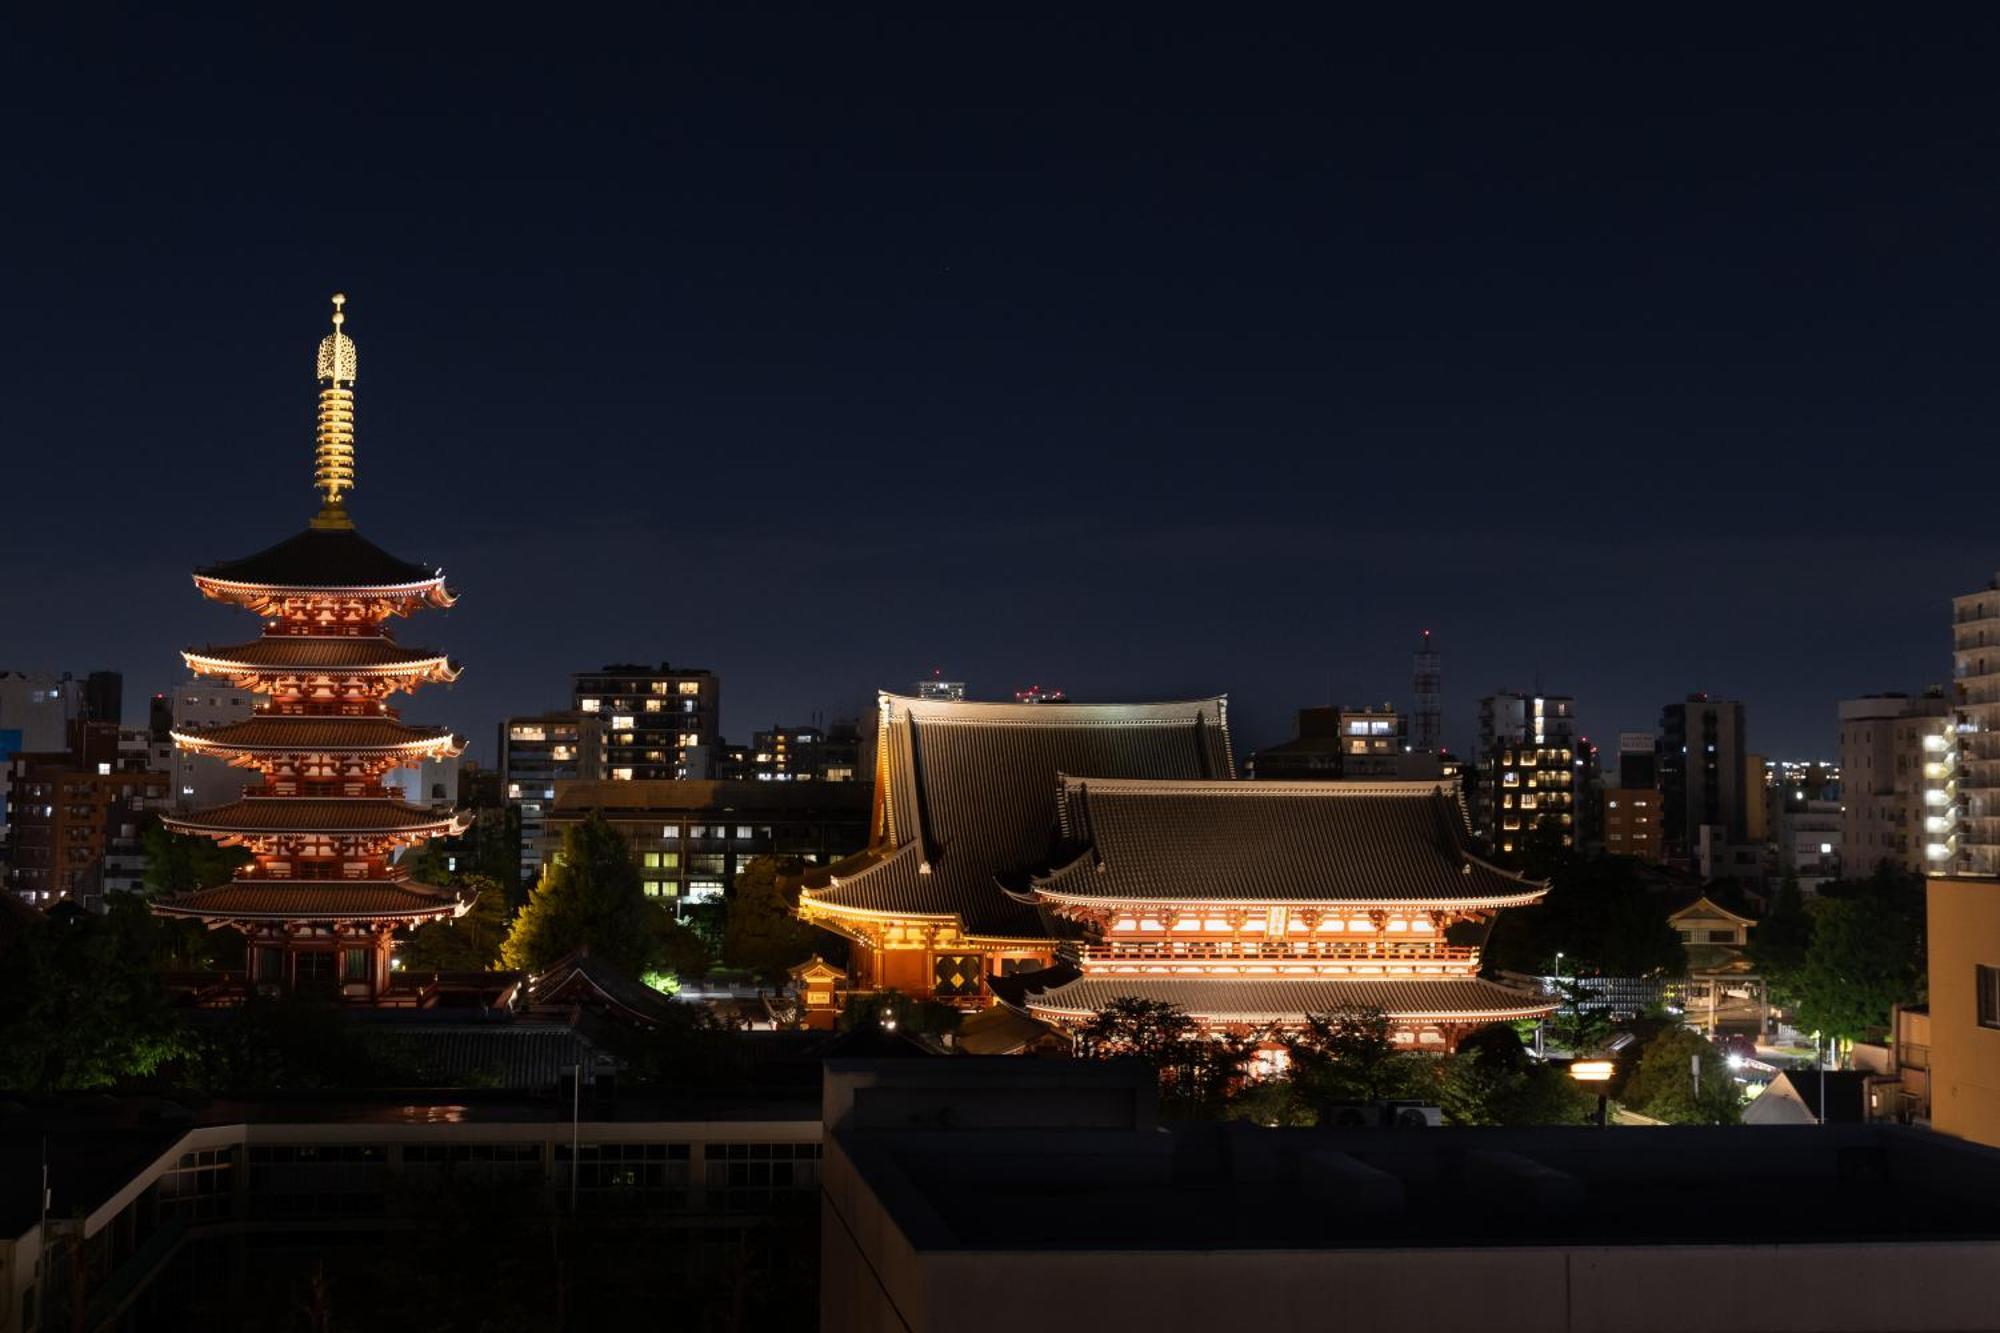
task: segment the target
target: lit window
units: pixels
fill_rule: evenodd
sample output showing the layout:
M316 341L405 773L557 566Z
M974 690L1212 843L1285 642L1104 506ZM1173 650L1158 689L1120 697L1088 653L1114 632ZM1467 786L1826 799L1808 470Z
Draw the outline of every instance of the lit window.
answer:
M700 691L700 685L699 681L685 680L678 683L678 691L682 696L699 695Z
M680 838L681 834L681 830L679 826L675 825L667 825L663 827L661 835L663 839L672 840L676 840Z
M645 711L652 713L656 713L661 711L663 707L663 701L658 699L649 699L645 701Z
M579 710L589 713L597 713L600 708L600 700L595 698L584 698L579 701Z
M618 767L611 770L613 780L626 781L632 780L634 776L634 770L629 767Z
M630 731L634 729L634 717L627 715L614 715L612 719L612 731Z

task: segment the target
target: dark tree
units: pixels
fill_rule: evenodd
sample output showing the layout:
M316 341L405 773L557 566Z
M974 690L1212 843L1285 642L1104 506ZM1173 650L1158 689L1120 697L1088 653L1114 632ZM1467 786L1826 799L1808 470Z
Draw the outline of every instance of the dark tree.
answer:
M1213 1116L1223 1112L1254 1051L1254 1043L1224 1035L1203 1035L1192 1017L1174 1003L1121 996L1098 1013L1076 1033L1078 1055L1095 1059L1135 1059L1152 1067L1160 1077L1163 1111L1179 1116Z
M1639 863L1624 857L1583 858L1565 857L1553 865L1549 892L1541 904L1500 912L1485 955L1493 966L1546 975L1554 973L1556 953L1562 953L1564 972L1571 974L1640 977L1683 975L1687 956L1677 933L1667 922L1666 905L1649 888Z
M0 1087L39 1094L109 1087L150 1074L187 1050L187 1035L178 1013L167 1006L155 967L162 932L142 899L120 893L111 897L107 914L75 913L28 924L7 934L0 955Z
M151 893L162 895L178 894L223 883L232 877L236 869L253 859L243 847L226 847L207 837L174 834L155 819L146 825L140 837L147 862L143 880Z
M477 891L477 896L467 915L453 920L428 922L416 928L399 952L406 972L474 972L491 970L498 964L513 915L504 883L478 873L456 876L456 887Z
M819 932L794 916L804 864L796 859L760 855L749 862L737 875L733 897L728 901L722 955L727 966L748 969L763 983L782 984L789 969L813 955Z
M1868 895L1845 898L1821 898L1811 906L1812 938L1801 966L1790 984L1796 998L1798 1027L1852 1041L1889 1022L1892 1005L1919 998L1924 980L1921 936L1908 917Z

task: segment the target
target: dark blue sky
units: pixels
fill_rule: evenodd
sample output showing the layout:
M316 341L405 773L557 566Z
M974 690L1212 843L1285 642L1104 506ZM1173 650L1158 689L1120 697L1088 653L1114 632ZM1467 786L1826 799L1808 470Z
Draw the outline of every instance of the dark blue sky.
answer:
M1754 748L1829 754L1837 698L1946 676L1948 599L2000 565L1994 522L2000 140L1991 33L1831 7L1706 29L1681 12L1523 26L1225 26L1220 8L1120 22L1044 11L859 18L733 6L630 25L578 11L431 23L413 7L327 10L315 25L183 16L13 31L1 93L11 190L0 224L8 312L0 328L0 668L123 668L134 697L176 679L178 646L255 630L195 596L186 570L287 536L310 516L311 356L332 290L346 290L361 356L359 525L392 551L445 565L464 601L402 630L464 659L465 677L410 708L469 733L484 754L499 715L559 703L571 669L662 657L722 671L727 731L849 710L938 666L990 697L1035 680L1090 698L1230 692L1241 749L1282 737L1297 704L1408 698L1409 649L1428 625L1445 651L1448 739L1467 740L1475 697L1503 684L1572 692L1593 735L1652 727L1660 703L1696 688L1747 700Z

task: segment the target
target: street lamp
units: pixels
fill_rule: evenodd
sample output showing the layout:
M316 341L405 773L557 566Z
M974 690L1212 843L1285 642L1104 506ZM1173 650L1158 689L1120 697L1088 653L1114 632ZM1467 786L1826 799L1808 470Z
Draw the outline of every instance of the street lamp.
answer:
M1605 1085L1613 1078L1615 1067L1611 1060L1583 1060L1572 1062L1569 1072L1572 1078L1582 1084L1594 1086L1598 1097L1597 1122L1600 1127L1608 1125L1608 1095Z

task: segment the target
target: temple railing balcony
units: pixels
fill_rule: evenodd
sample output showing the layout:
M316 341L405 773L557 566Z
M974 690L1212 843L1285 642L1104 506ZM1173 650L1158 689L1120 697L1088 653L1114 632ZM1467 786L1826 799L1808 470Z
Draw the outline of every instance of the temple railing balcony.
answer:
M1481 952L1476 948L1425 942L1328 940L1270 941L1242 940L1173 940L1123 939L1085 945L1080 953L1085 962L1146 962L1215 961L1294 962L1327 961L1360 962L1415 962L1476 963Z

